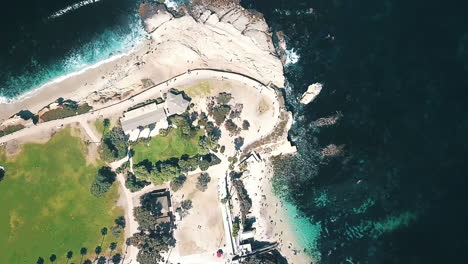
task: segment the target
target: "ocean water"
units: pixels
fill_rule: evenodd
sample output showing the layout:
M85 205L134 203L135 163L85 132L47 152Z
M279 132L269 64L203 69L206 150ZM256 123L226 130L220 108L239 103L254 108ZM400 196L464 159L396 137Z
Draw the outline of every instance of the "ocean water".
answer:
M137 13L138 4L142 1L136 0L86 0L82 1L72 0L50 0L44 1L27 0L23 1L7 1L1 10L0 21L3 27L0 45L0 98L11 99L21 95L57 78L83 69L99 62L129 51L137 45L140 40L146 37Z
M294 123L289 137L299 147L296 157L276 161L281 170L276 170L274 185L291 213L290 221L307 251L324 263L465 263L467 258L468 234L467 154L468 100L468 4L462 1L409 1L387 0L381 1L315 0L242 0L243 6L263 12L273 31L282 30L287 35L288 58L285 70L287 80L285 93L288 107L294 114ZM46 0L5 1L1 10L2 40L0 44L0 97L11 99L55 79L130 50L141 39L145 37L136 13L140 0ZM313 103L305 106L297 102L309 84L323 82L322 92ZM344 152L336 157L323 157L320 150L331 144L341 146ZM319 127L315 121L321 117L338 116L342 117L335 126ZM167 6L177 6L181 1L169 0Z
M296 210L299 217L291 220L292 224L301 228L307 239L301 238L314 256L318 256L322 263L466 263L468 240L468 193L467 166L468 142L466 138L468 125L468 19L465 13L468 3L461 1L407 1L387 0L383 1L257 0L242 0L244 6L262 12L273 31L283 31L287 38L289 57L285 70L287 79L286 96L288 107L294 114L294 123L289 135L299 149L295 157L278 161L274 179L275 190ZM323 84L322 92L313 103L305 106L297 102L307 86L317 81ZM331 144L341 147L343 151L336 157L323 157L321 150ZM316 120L331 116L342 116L334 126L318 127Z

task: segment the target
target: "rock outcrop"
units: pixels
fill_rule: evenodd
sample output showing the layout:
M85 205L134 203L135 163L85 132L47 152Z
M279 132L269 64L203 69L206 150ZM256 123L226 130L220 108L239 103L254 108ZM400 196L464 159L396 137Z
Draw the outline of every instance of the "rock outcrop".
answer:
M321 92L322 88L322 84L320 83L313 83L315 84L309 85L308 89L302 96L300 102L303 104L307 104L313 101L318 95Z
M161 69L168 75L174 75L181 72L174 72L173 67L191 69L196 67L213 68L241 73L252 77L266 84L271 83L278 87L284 87L283 66L275 50L272 39L272 35L261 13L244 9L235 1L220 1L198 0L188 7L181 7L177 14L186 14L179 17L174 16L164 8L153 8L145 7L142 18L146 29L153 41L154 51L145 55L144 63L151 64L156 68Z

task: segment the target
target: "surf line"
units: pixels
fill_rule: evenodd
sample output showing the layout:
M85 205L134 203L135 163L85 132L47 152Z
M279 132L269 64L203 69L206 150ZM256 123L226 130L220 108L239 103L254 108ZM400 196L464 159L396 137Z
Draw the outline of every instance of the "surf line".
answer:
M52 19L57 18L70 12L71 11L77 10L77 9L87 5L95 3L100 1L102 0L85 0L78 3L76 3L60 10L54 13L47 18Z

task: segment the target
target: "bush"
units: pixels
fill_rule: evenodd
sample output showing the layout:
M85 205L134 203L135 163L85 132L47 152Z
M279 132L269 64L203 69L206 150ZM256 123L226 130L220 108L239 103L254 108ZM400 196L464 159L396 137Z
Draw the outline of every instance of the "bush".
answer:
M225 123L225 127L231 134L235 135L239 134L240 130L240 128L234 123L232 119L228 119Z
M181 203L181 205L182 209L186 210L190 210L193 207L192 202L191 200L183 200Z
M36 124L37 124L39 118L38 115L34 115L33 113L28 110L22 110L15 115L17 115L24 120L27 120L32 119L33 123Z
M112 171L110 167L101 167L95 177L95 179L92 185L90 190L93 195L97 197L100 197L104 195L110 188L115 180L116 176L115 172Z
M221 94L220 92L216 98L216 101L218 104L225 105L229 103L232 98L232 95L230 93L222 92Z
M221 145L220 152L221 153L223 154L225 151L225 146L223 145L222 147Z
M72 116L77 115L83 114L88 112L93 108L86 103L78 106L76 102L70 100L66 100L67 104L65 104L65 102L58 108L50 110L41 115L40 118L45 122L53 120L61 119Z
M201 112L199 116L198 125L198 126L202 126L206 127L208 122L208 118L205 112Z
M127 178L125 183L127 190L128 188L131 192L135 192L140 190L146 186L150 184L151 183L143 180L138 180L134 174L130 173L128 173Z
M198 189L203 192L207 189L208 185L208 184L211 180L211 178L208 173L202 173L198 176L197 180L197 184L196 185L197 189Z
M24 126L20 124L16 125L11 125L6 127L1 130L0 131L0 137L3 136L13 133L20 130L24 128Z
M170 183L170 187L173 192L177 191L182 188L183 185L187 178L185 175L179 175L179 176L173 179Z
M204 155L199 162L199 167L202 171L206 171L210 166L213 166L218 164L222 162L221 161L216 155L209 153L211 154Z
M222 124L231 110L230 106L226 105L216 105L218 106L214 106L212 112L212 116L218 126Z
M235 139L234 142L235 148L236 150L240 150L244 143L244 139L243 137L239 137Z
M246 120L244 120L242 125L242 129L244 130L248 130L250 127L250 123Z
M126 139L127 139L121 127L114 127L110 132L105 135L103 139L103 143L101 146L101 158L106 161L110 162L111 161L118 160L123 158L127 155L127 151L128 145Z

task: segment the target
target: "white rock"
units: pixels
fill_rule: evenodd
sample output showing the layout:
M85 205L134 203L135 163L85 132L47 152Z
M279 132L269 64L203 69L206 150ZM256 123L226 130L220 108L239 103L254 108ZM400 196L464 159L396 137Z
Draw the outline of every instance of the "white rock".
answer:
M320 83L313 83L315 84L309 85L308 89L302 96L300 102L303 104L307 104L313 101L318 95L321 92L322 88L322 84Z

